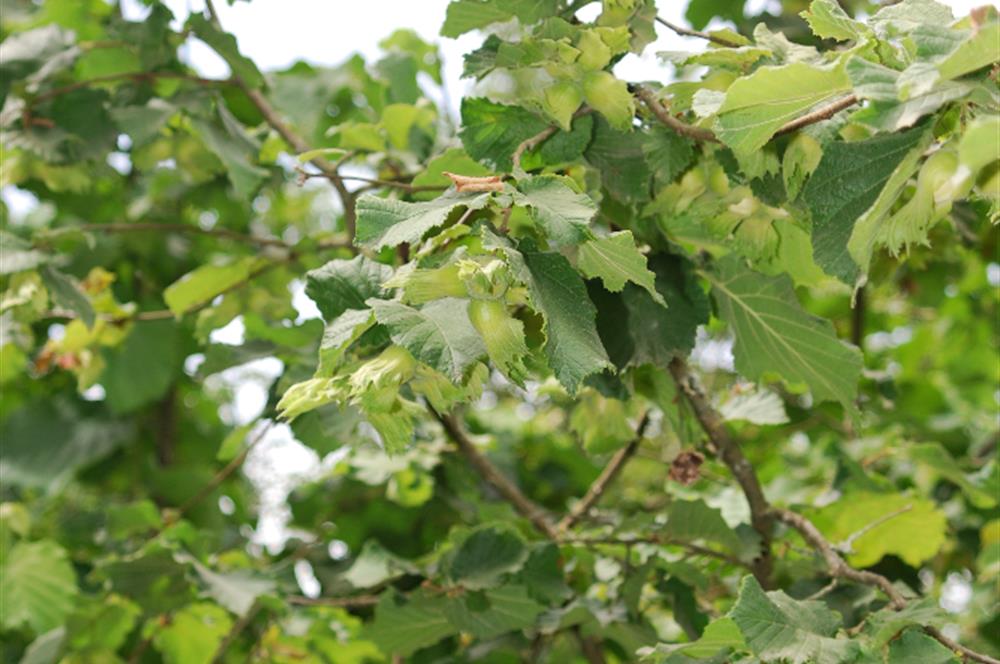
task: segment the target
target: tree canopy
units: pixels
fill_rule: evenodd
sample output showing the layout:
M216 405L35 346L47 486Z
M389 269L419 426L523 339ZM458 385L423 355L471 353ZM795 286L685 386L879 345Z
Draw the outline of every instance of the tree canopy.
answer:
M452 0L442 20L442 39L478 32L482 43L463 58L472 92L450 107L438 46L403 28L384 38L377 59L263 72L245 54L212 7L177 18L158 0L144 0L146 18L132 22L106 0L10 0L0 16L0 183L38 202L24 215L3 208L0 248L0 636L2 662L45 663L683 662L996 662L1000 651L1000 473L997 462L1000 169L1000 15L990 6L960 18L936 1L783 0L780 13L749 14L742 0L690 0L684 27L658 16L655 0ZM295 438L324 460L283 499L281 468L258 468L256 485L242 472L278 431ZM661 52L658 81L624 80L614 73L620 60L649 51L659 29L704 41L696 52ZM231 370L264 358L276 364L261 412L248 422L235 413ZM205 79L180 56L196 40L225 60L231 76ZM281 545L262 545L260 518L279 521ZM243 330L237 343L220 341L218 331L235 324ZM303 297L320 315L301 315Z

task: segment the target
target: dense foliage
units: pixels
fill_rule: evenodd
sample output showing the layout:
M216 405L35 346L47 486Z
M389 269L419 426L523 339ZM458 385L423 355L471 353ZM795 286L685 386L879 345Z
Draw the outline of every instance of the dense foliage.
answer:
M482 31L482 45L465 57L465 75L479 82L452 119L436 46L403 29L384 39L381 59L261 73L211 9L180 22L157 0L137 23L103 0L11 1L1 13L2 181L39 199L31 213L2 221L0 635L3 662L654 662L993 662L1000 651L1000 479L997 468L997 220L1000 215L1000 17L988 6L960 19L934 0L886 3L785 0L783 14L744 18L742 0L692 0L684 28L657 17L654 0L453 0L441 36ZM263 547L254 527L265 503L240 470L286 428L327 461L290 495L284 546ZM247 423L234 416L229 370L265 356L281 360L261 416ZM664 53L660 82L620 81L613 65L650 45L659 29L701 38L706 49ZM200 79L177 55L192 39L204 42L230 65L231 79ZM292 295L303 286L323 319L299 316ZM241 320L241 342L222 343L215 331ZM700 32L716 16L738 28Z

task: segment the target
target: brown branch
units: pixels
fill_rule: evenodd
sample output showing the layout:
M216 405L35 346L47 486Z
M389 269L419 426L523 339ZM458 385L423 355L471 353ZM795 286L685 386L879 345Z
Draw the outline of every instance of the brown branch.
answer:
M517 173L522 171L521 162L523 155L539 146L539 145L559 131L560 127L553 125L544 129L535 135L521 142L515 149L511 156L512 162L512 172ZM593 113L593 109L584 105L573 114L572 119Z
M896 589L887 577L870 571L855 569L848 564L809 519L793 511L785 509L773 509L771 513L775 519L795 529L823 557L830 575L835 578L843 578L865 585L877 588L888 598L893 609L900 610L906 607L907 600L900 591ZM987 664L1000 664L1000 660L972 650L950 639L933 626L924 626L922 630L948 648L968 659Z
M304 606L314 606L348 608L362 608L377 605L380 599L379 595L361 595L363 596L345 597L321 597L313 598L302 596L294 596L286 598L287 602L293 605Z
M234 79L210 79L180 72L162 71L151 71L149 72L131 72L106 75L80 81L40 93L29 101L30 105L37 105L55 97L69 93L87 87L124 80L141 81L152 81L162 78L176 79L196 83L203 86L224 85L233 85L237 83Z
M262 441L273 425L273 421L268 420L260 429L239 454L232 459L205 484L197 493L182 504L176 511L173 521L177 520L191 509L197 505L214 491L237 470L241 467L251 451Z
M674 24L656 15L655 20L679 35L700 38L722 46L735 48L742 45L717 35L713 35L709 33L695 30Z
M736 566L749 569L750 567L747 563L734 556L692 543L674 540L653 535L637 537L582 537L564 538L559 541L566 544L590 546L630 546L638 544L649 544L661 546L675 546L680 547L696 555L715 558Z
M983 663L984 664L1000 664L1000 660L985 654L974 651L960 644L943 634L938 628L931 626L923 627L924 632L954 652L960 653L965 659Z
M234 75L233 80L241 88L269 125L298 153L307 152L310 148L306 141L282 119L276 110L259 90L252 87L239 77ZM319 156L309 161L327 177L336 190L344 211L345 228L350 238L354 238L356 223L356 214L353 195L348 191L335 165ZM218 14L211 0L206 0L206 8L210 19L220 30L222 29Z
M660 122L672 129L679 134L697 141L710 142L719 142L718 137L709 129L688 124L671 115L667 109L661 104L651 89L639 84L633 84L631 88L636 97L640 99ZM852 94L797 118L786 123L780 127L774 132L773 136L783 135L830 118L837 113L855 104L860 100Z
M211 660L211 664L220 664L224 661L226 653L235 641L261 610L263 607L259 599L256 599L246 612L235 622L217 648Z
M810 545L820 553L825 560L829 573L836 578L845 578L862 584L879 588L890 601L891 606L898 610L906 606L906 599L891 583L886 577L872 572L859 570L849 566L834 548L823 536L813 523L805 517L795 512L785 509L772 509L771 513L775 519L796 529Z
M544 510L522 493L518 487L512 482L478 450L452 414L442 415L428 405L428 409L442 426L450 439L455 443L459 450L486 481L494 487L515 509L519 513L530 521L538 531L550 539L558 542L559 536Z
M589 664L606 664L606 662L600 640L583 634L579 625L575 625L571 630L578 643L582 654Z
M856 95L852 94L843 98L788 122L780 127L774 134L774 136L779 136L819 122L828 119L837 113L859 102L859 100Z
M671 363L669 369L679 390L691 406L697 419L711 441L714 453L726 464L739 484L749 504L751 515L751 523L762 539L761 555L755 559L752 567L754 575L765 588L770 587L773 564L771 545L773 516L754 469L744 455L737 442L729 435L722 418L690 374L683 360L676 358Z
M675 117L661 104L652 90L642 85L633 85L633 92L647 107L659 121L679 134L697 141L718 142L718 139L711 130L685 123Z
M616 452L609 462L588 489L586 493L557 524L556 528L560 533L564 533L591 510L602 497L607 488L611 484L638 449L645 430L649 422L649 413L647 412L640 421L635 436L627 445Z
M380 187L385 187L398 189L408 193L440 191L444 191L448 189L448 185L414 185L408 182L365 177L363 176L340 175L341 180L348 181L357 181L366 183ZM306 178L321 177L326 177L326 173L310 173L299 170L300 177Z

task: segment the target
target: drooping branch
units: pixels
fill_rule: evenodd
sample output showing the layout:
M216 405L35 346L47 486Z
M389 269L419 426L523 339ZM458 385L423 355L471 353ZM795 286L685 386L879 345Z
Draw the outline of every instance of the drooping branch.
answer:
M730 470L747 498L751 514L751 523L762 539L761 555L754 561L753 572L763 587L770 587L773 564L771 545L773 519L770 506L764 494L755 470L743 454L738 444L730 435L724 425L723 420L688 370L683 360L675 357L669 368L676 385L691 406L697 419L708 436L717 455Z
M479 474L503 496L514 507L516 511L529 520L540 533L555 541L559 539L558 533L544 510L529 498L478 450L452 414L441 414L428 405L428 409L442 426L448 436Z
M660 546L674 546L679 547L695 555L715 558L726 562L735 566L750 569L749 565L736 557L728 554L695 544L662 537L655 535L636 537L622 537L608 536L582 537L564 538L559 541L569 544L576 544L588 546L627 546L639 544L652 544Z
M147 72L129 72L106 75L79 81L59 87L47 90L32 98L29 103L33 106L62 95L70 93L80 89L126 80L138 82L148 82L160 79L175 79L194 83L204 86L223 86L236 84L235 79L211 79L181 72L169 71L149 71Z
M300 154L311 150L305 139L283 120L277 111L260 91L252 87L239 77L234 75L233 79L259 111L269 126L273 128L291 148ZM344 211L345 229L350 238L354 238L356 223L356 214L354 197L346 187L335 165L319 156L309 161L324 174L333 186L337 193ZM206 6L211 22L221 29L218 14L211 0L206 0Z
M590 486L582 499L575 504L556 526L557 532L564 533L589 512L599 501L608 487L620 473L627 462L633 457L641 442L645 430L649 422L649 415L647 412L641 419L636 431L635 437L624 447L617 451L599 475Z
M717 138L711 130L685 123L673 116L660 102L650 89L642 85L632 85L634 95L641 100L659 121L680 135L699 141L710 142L718 142Z
M904 608L907 600L892 584L886 577L872 572L855 569L847 564L831 543L827 541L813 523L801 515L788 509L772 509L771 513L776 520L792 527L799 532L808 543L822 555L831 576L838 578L843 578L880 589L890 601L891 606L898 610Z
M908 601L886 576L865 570L859 570L852 567L841 557L832 543L827 540L811 521L802 515L788 509L773 509L771 513L776 520L793 528L800 533L807 543L820 553L826 563L829 574L835 579L841 578L877 588L888 598L893 609L900 610L907 606ZM932 626L924 626L923 631L954 652L960 653L964 658L986 664L1000 664L1000 660L972 650L954 641Z
M679 134L697 141L708 142L719 142L718 137L709 129L688 124L671 115L659 100L653 91L643 85L633 84L631 88L633 92L647 107L659 121ZM790 121L778 128L773 135L778 136L786 134L830 118L837 113L858 103L859 99L855 95L851 94Z
M513 166L512 170L515 174L523 172L521 162L524 154L536 148L561 129L557 126L553 125L544 129L538 133L522 141L515 149L511 156ZM573 119L592 113L593 109L587 106L583 106L572 115Z
M740 44L717 35L680 26L666 20L659 16L655 16L655 20L679 35L684 36L697 37L725 47L739 47Z

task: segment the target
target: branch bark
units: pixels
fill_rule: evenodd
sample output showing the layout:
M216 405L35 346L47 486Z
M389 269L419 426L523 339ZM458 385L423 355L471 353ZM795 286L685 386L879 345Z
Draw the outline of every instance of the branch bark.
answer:
M649 416L647 412L642 418L638 426L635 437L624 447L616 452L612 458L592 484L586 493L557 524L556 528L559 533L564 533L583 517L599 502L607 488L611 484L638 449L649 420Z
M450 439L455 443L459 450L486 481L490 484L523 516L528 519L541 534L554 541L558 541L559 535L545 511L530 499L478 450L452 414L441 414L428 405L428 409L442 426Z
M773 563L771 548L773 521L770 505L765 497L755 470L743 454L738 444L729 434L724 425L722 418L690 374L683 360L675 357L669 368L677 387L691 405L696 417L712 443L715 453L728 467L739 484L749 504L751 515L751 523L762 539L761 555L753 562L752 569L754 575L763 587L770 588Z
M695 30L674 24L656 15L655 20L679 35L701 38L724 47L730 47L735 48L741 45L722 37L705 32Z
M775 519L795 529L823 557L831 576L836 579L843 578L865 585L877 588L889 599L890 606L897 611L906 607L908 601L887 577L867 570L859 570L852 567L841 557L834 547L806 517L788 509L773 509L771 513ZM986 664L1000 664L1000 660L972 650L951 639L932 626L924 626L923 631L954 652L960 653L964 658Z

